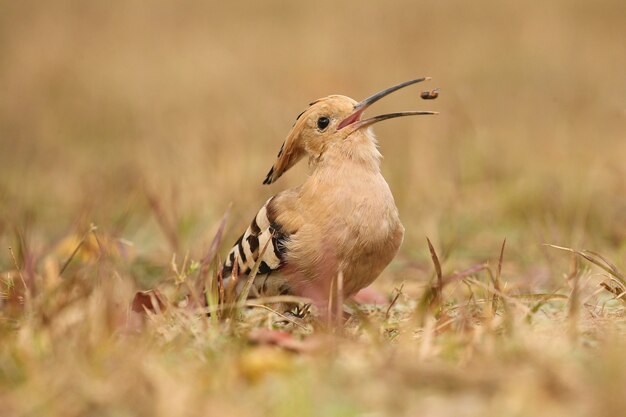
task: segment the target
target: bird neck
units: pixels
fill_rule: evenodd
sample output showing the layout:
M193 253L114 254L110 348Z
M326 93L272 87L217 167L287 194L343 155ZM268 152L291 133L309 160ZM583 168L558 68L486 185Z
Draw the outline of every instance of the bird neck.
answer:
M322 154L317 157L311 156L309 163L314 170L327 168L336 169L348 165L357 166L365 170L374 173L380 173L380 161L382 156L378 150L377 141L370 129L355 132L340 142L330 143L326 148Z

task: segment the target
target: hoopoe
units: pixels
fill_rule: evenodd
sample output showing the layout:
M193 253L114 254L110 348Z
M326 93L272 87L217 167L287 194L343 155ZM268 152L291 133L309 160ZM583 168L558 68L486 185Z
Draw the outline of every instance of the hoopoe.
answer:
M408 111L386 114L364 119L360 117L368 107L385 96L407 86L424 81L429 78L420 78L401 83L377 93L360 102L341 95L332 95L314 101L297 119L278 153L276 160L262 184L271 184L306 155L312 172L302 185L281 192L267 200L228 254L221 272L224 287L239 292L256 262L262 257L250 292L250 296L296 295L309 298L320 307L329 300L334 280L341 275L343 297L350 297L373 282L396 255L403 239L404 232L391 191L380 170L381 155L377 147L377 141L370 127L380 121L405 116L437 114L430 111Z

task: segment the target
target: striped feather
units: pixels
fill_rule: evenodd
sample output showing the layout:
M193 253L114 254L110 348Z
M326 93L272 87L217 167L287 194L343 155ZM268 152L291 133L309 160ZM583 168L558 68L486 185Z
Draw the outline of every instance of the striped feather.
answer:
M263 248L268 245L259 266L258 275L259 280L266 279L269 274L282 268L285 262L286 244L288 236L275 221L268 208L273 199L271 197L259 211L245 231L236 242L229 253L222 269L222 277L227 280L233 272L235 262L237 262L238 275L248 275L259 259L259 255Z

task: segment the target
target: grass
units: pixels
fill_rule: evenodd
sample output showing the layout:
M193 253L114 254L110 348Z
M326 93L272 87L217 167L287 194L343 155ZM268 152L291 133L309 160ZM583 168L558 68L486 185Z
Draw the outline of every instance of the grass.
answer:
M215 4L191 0L175 5L158 0L149 6L134 0L123 2L0 2L0 416L149 416L242 415L380 416L385 415L464 416L621 415L626 404L622 392L626 381L624 280L626 244L625 153L624 3L612 0L517 5L487 0L477 2L364 4L320 2L308 7L280 2ZM391 96L371 112L416 109L439 110L438 118L391 122L377 126L384 168L407 231L401 252L373 286L386 302L349 307L352 317L339 328L281 315L273 300L255 300L207 318L199 308L200 287L214 275L217 262L270 194L301 183L307 168L299 165L269 188L260 184L296 115L314 98L338 92L358 99L391 84L418 76L434 77L426 89L441 87L438 100L421 101L418 89Z
M338 332L307 320L295 322L267 308L259 308L260 301L221 322L202 314L181 295L181 287L192 282L193 270L177 271L178 279L164 280L158 291L129 308L134 290L118 261L100 253L67 270L74 272L52 287L44 274L34 297L25 292L19 270L4 275L1 370L4 415L202 415L215 413L277 415L362 415L370 413L410 415L420 411L435 415L524 415L539 414L610 415L622 408L621 398L613 393L626 375L618 364L623 353L624 303L597 285L607 279L596 276L588 266L578 264L559 289L550 294L528 293L507 288L507 276L502 277L504 289L495 289L500 260L442 278L435 287L437 295L424 305L406 290L399 289L387 305L361 307ZM422 297L429 295L429 285L421 289Z

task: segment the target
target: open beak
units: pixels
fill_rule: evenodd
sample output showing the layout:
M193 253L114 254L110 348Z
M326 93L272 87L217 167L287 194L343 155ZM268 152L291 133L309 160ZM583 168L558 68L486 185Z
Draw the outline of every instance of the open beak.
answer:
M400 117L418 115L429 115L438 114L437 112L427 111L408 111L385 114L362 120L361 117L364 111L375 102L392 93L407 86L431 79L430 76L407 81L391 87L377 93L365 99L356 105L353 112L349 116L339 123L337 130L343 129L344 127L351 126L353 132L359 129L381 121L393 118Z

